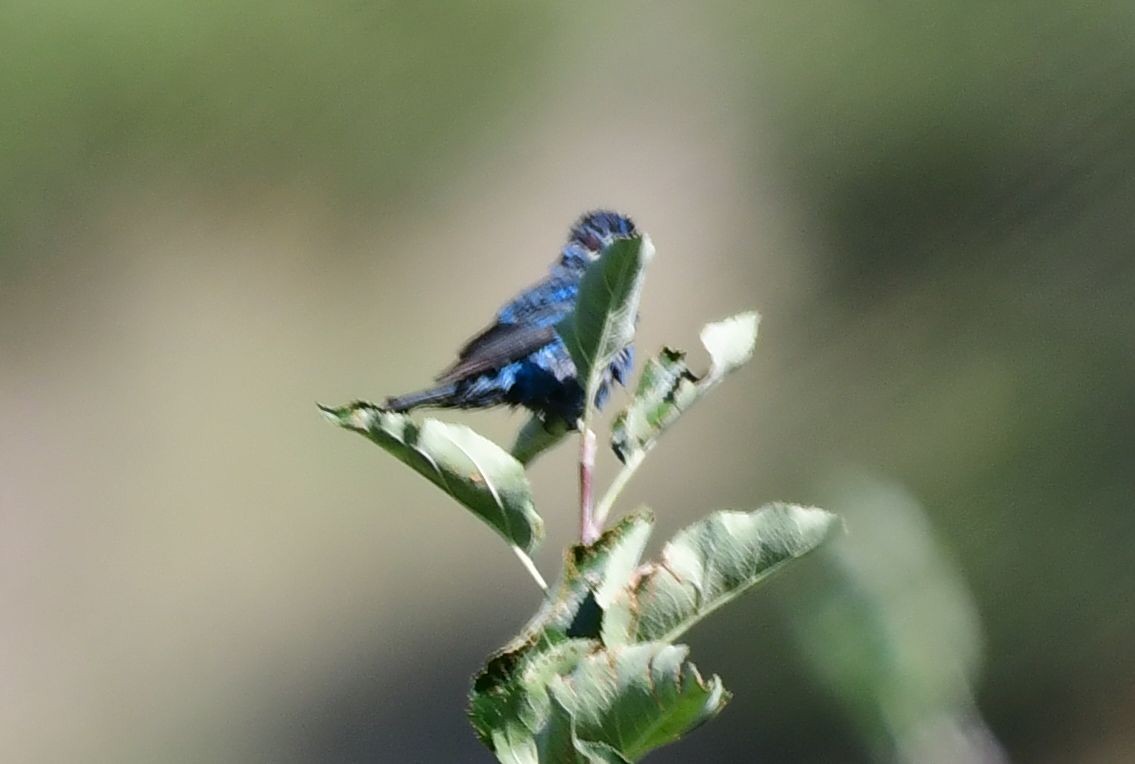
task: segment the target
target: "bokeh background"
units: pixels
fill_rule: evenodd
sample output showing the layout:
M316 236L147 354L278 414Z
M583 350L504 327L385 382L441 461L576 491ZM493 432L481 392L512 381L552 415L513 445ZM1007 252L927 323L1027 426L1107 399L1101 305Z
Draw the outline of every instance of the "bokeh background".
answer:
M669 434L625 495L656 508L660 541L707 510L788 498L846 513L887 506L842 541L875 576L857 590L853 563L841 583L883 608L922 661L960 661L975 710L1008 757L1035 762L1130 760L1135 754L1135 340L1135 12L1130 3L387 3L238 0L190 3L5 0L0 15L0 760L17 762L489 762L463 719L469 676L534 610L539 595L499 539L378 449L321 421L314 404L399 393L426 382L505 297L541 276L575 215L601 205L628 211L656 242L638 337L644 354L665 343L695 350L701 324L752 307L764 315L757 357ZM871 679L840 684L840 667L867 670L858 629L819 628L815 581L834 568L815 556L690 634L696 664L723 677L737 697L721 718L652 761L862 761L889 757ZM531 475L550 534L536 561L550 576L575 529L571 447L537 461ZM524 418L504 411L452 417L507 443ZM942 588L910 574L925 551L949 582ZM870 561L906 560L892 579ZM908 611L886 605L901 587Z

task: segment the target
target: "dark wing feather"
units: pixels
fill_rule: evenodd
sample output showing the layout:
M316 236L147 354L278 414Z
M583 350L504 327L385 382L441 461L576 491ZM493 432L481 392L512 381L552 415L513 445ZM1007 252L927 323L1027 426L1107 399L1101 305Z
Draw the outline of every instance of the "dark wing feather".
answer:
M530 324L496 323L472 338L459 352L459 360L435 379L440 383L454 382L482 372L494 370L523 357L552 341L556 335L554 326L534 326Z

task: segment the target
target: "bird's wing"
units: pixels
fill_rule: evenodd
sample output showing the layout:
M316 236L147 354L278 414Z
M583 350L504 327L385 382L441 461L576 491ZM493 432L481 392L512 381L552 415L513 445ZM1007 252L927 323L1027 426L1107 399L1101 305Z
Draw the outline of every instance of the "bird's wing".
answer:
M440 383L453 382L486 371L494 370L523 357L552 341L556 335L554 325L539 326L528 323L496 323L469 340L459 353L459 360L435 379Z
M459 351L457 361L436 378L439 383L454 382L483 372L497 369L509 363L520 359L556 339L555 325L571 312L578 289L578 275L570 274L554 274L523 292L500 310L494 323L470 339Z

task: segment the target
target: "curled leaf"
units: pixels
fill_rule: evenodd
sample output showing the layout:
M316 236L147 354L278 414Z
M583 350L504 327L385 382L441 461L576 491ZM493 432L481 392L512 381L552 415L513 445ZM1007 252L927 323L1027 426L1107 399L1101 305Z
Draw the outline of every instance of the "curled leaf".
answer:
M570 720L572 740L601 745L616 752L627 761L636 761L653 749L674 741L718 714L731 697L716 675L705 681L693 664L686 661L687 646L652 642L594 652L583 658L572 673L553 679L550 685L552 697L567 713L554 715L537 739L562 739L566 736L557 727Z
M425 419L419 424L404 414L389 412L369 403L357 402L338 408L321 407L328 419L345 428L360 433L427 478L480 518L511 544L525 551L531 551L543 537L543 521L535 509L528 480L521 463L491 441L465 426L446 423L435 419Z
M593 642L590 650L580 652L576 643L565 644L552 653L568 662L531 664L523 677L538 703L522 702L515 708L525 719L498 720L492 731L491 746L499 761L509 764L630 764L655 748L674 741L717 715L731 697L717 676L705 680L687 659L688 647L653 642L604 650Z
M665 348L645 366L630 406L615 419L612 429L612 448L623 463L639 461L655 444L660 436L685 412L728 374L749 360L754 350L760 316L755 312L747 312L704 327L700 337L711 358L710 369L700 377L689 370L683 352Z

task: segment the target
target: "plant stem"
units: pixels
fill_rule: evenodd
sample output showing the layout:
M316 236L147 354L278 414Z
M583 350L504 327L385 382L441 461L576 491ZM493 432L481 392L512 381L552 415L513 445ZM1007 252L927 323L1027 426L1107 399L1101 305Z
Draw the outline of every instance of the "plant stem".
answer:
M593 481L596 450L596 435L585 423L581 430L580 461L580 533L581 543L586 546L591 544L598 539L601 531L601 524L596 524L593 512Z
M643 462L646 454L646 450L637 450L630 457L616 476L594 511L594 522L599 529L603 527L610 511L621 492Z
M547 584L539 572L530 556L523 551L520 547L513 545L511 547L529 574L536 582L541 589L547 591Z

